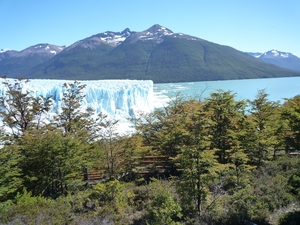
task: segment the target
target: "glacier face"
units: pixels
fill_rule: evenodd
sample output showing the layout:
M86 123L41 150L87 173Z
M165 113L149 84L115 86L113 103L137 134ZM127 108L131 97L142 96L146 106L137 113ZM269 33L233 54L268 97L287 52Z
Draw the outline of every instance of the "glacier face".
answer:
M139 112L151 112L153 109L153 82L150 80L95 80L91 81L79 81L79 84L86 85L82 92L85 97L81 103L83 112L88 106L95 110L95 114L99 114L101 112L109 117L120 121L119 126L120 131L124 131L128 129L129 125L126 118L135 118ZM40 96L51 97L53 103L51 112L56 114L60 112L61 101L63 97L64 90L63 85L65 83L72 83L75 81L65 80L57 80L33 79L28 82L24 83L23 88L24 91L31 91L33 96ZM6 91L5 85L0 82L0 95L4 95ZM15 82L15 79L7 79L4 81Z

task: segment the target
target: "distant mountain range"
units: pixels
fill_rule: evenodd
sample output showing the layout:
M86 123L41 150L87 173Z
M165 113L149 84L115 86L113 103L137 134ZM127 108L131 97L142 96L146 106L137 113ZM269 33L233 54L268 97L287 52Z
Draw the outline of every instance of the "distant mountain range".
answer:
M264 53L256 53L250 52L246 53L265 62L273 64L278 66L284 68L296 71L300 71L300 58L299 58L295 55L291 53L278 51L274 49Z
M113 79L150 79L156 83L171 82L183 82L216 80L262 78L300 76L300 72L281 68L251 56L247 53L242 52L230 47L217 44L186 34L173 32L167 28L157 24L144 31L140 32L131 31L128 28L121 32L115 32L109 31L97 34L79 41L67 47L48 44L40 44L27 48L22 51L0 51L0 75L5 75L12 78L25 77L23 78L88 80Z
M0 75L7 75L7 77L16 77L16 78L21 76L26 77L26 74L31 72L29 71L36 66L44 63L64 50L65 46L59 46L48 44L38 44L27 48L21 51L9 50L3 51L5 50L0 50Z

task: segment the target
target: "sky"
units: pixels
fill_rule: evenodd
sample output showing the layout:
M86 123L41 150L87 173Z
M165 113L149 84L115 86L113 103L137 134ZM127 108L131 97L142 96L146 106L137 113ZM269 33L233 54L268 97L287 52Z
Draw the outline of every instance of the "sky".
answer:
M0 0L0 49L22 50L35 44L46 43L58 45L70 45L77 41L93 35L107 31L123 31L126 27L133 31L143 31L155 24L159 24L177 33L182 33L198 37L218 44L230 46L238 50L248 52L264 52L274 49L281 51L294 53L300 58L300 0L294 0L104 0Z

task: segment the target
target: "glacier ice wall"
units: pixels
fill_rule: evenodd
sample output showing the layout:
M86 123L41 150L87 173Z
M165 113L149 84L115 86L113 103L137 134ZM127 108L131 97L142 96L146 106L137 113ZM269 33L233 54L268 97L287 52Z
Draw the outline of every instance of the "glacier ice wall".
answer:
M85 97L82 103L82 110L85 110L88 106L94 109L96 114L102 112L112 118L125 122L127 118L132 118L136 117L138 112L149 112L153 110L153 82L150 80L95 80L91 81L78 81L87 86L82 90ZM46 97L50 96L53 101L51 113L59 113L64 90L63 85L65 83L72 83L75 81L65 80L57 80L33 79L23 85L23 90L31 91L34 96L39 96L41 95ZM6 90L1 81L0 86L0 95L4 95ZM15 82L15 79L5 79L9 82Z

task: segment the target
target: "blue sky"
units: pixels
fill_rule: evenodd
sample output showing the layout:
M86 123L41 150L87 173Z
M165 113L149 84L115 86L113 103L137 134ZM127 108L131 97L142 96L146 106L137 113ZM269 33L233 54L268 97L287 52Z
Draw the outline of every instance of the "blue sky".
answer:
M175 32L179 32L195 36L216 43L230 46L242 51L263 52L273 49L290 52L300 57L300 0L294 0L174 0L72 0L0 0L0 49L8 49L21 50L32 45L43 43L47 43L59 45L68 45L95 34L107 31L121 31L128 27L133 31L143 31L155 24L159 24L168 28Z

